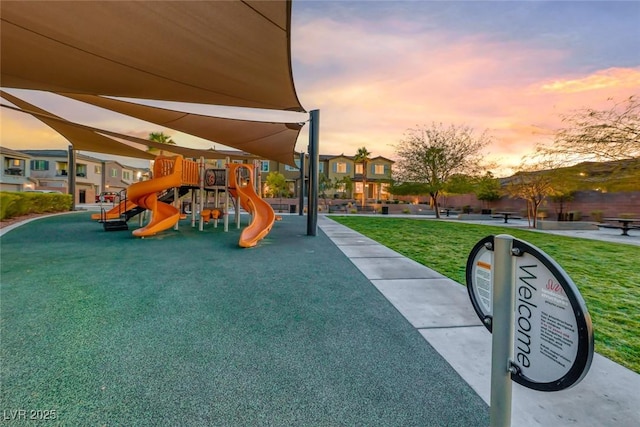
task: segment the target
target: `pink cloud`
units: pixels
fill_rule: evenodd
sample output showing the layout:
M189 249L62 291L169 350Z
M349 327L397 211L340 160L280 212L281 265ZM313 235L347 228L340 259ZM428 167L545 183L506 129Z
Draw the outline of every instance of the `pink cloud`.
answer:
M489 40L481 35L454 40L445 33L399 34L384 34L371 25L360 23L343 24L327 20L320 20L308 23L296 33L301 36L294 44L294 55L309 74L297 80L301 99L306 106L310 99L321 112L321 152L353 154L362 144L377 155L393 157L393 144L398 142L407 128L432 122L464 124L474 127L479 132L489 128L496 141L488 150L488 157L517 164L522 156L533 152L536 144L548 141L553 131L561 126L560 115L586 105L596 108L604 106L608 97L623 99L639 90L640 68L612 68L567 76L554 71L565 67L569 53L554 49L543 49L521 42ZM314 76L314 69L322 70L323 76Z

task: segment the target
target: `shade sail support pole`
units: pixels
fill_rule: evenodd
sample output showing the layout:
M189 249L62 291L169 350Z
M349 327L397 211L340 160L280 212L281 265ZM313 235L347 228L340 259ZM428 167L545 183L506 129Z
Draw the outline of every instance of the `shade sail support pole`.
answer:
M310 111L309 147L308 149L309 155L309 184L307 228L307 235L312 236L317 236L318 206L318 180L319 158L319 117L320 113L318 109Z
M304 213L304 201L306 184L305 179L306 179L305 166L305 153L301 151L299 155L300 163L300 169L299 197L299 206L298 213L301 217Z
M68 188L68 192L72 197L72 201L71 210L74 211L76 210L76 168L75 153L73 145L68 145L68 157L67 174Z

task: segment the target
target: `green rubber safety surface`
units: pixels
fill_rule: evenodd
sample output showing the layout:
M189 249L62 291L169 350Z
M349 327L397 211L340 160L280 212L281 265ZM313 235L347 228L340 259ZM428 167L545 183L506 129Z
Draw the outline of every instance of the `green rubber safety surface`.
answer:
M488 426L488 407L478 396L320 230L317 237L306 236L306 217L285 216L254 249L238 248L239 231L233 224L228 234L210 224L201 233L182 220L178 231L170 230L148 239L133 238L130 231L106 232L85 213L49 217L23 225L1 237L0 334L0 409L8 418L15 410L56 412L52 425L309 426ZM33 425L14 416L6 425Z

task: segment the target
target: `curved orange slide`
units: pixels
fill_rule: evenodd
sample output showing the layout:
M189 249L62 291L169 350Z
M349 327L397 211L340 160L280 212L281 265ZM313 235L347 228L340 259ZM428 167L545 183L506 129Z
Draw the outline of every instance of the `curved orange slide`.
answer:
M132 184L127 191L128 197L131 202L141 207L151 211L151 220L147 225L132 232L133 236L142 237L154 235L157 233L173 227L180 219L180 213L178 209L171 205L158 201L157 193L167 189L180 186L182 179L182 163L183 159L180 155L174 158L166 158L160 157L156 158L154 165L154 178L150 180Z
M252 215L251 223L242 231L239 241L239 246L246 248L253 247L270 232L275 220L275 214L271 206L265 201L255 192L253 182L253 173L249 174L249 182L244 186L239 185L237 171L241 168L247 168L251 171L249 166L242 164L228 164L229 170L229 189L231 194L237 194L240 199L240 203L244 209Z

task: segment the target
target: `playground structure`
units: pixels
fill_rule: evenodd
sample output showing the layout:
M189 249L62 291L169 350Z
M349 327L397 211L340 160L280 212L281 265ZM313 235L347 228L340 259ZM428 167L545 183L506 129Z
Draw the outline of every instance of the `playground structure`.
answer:
M241 247L253 247L269 233L276 218L272 207L260 197L254 187L255 165L228 163L225 169L206 169L203 157L199 162L183 159L182 156L170 157L159 156L154 162L152 179L132 184L127 190L127 197L110 210L92 215L92 219L99 220L105 223L105 231L109 222L125 223L125 227L111 227L111 229L127 229L126 222L134 215L149 211L152 218L142 227L143 215L140 216L141 227L133 231L135 237L148 237L173 227L177 229L181 214L178 204L181 197L191 190L191 226L195 227L196 219L199 223L199 230L212 219L216 228L221 216L224 221L224 231L228 231L230 201L235 205L235 222L240 229L240 206L252 216L250 224L242 231L239 241ZM204 206L210 191L214 191L214 207ZM220 195L224 191L224 202L220 204Z

